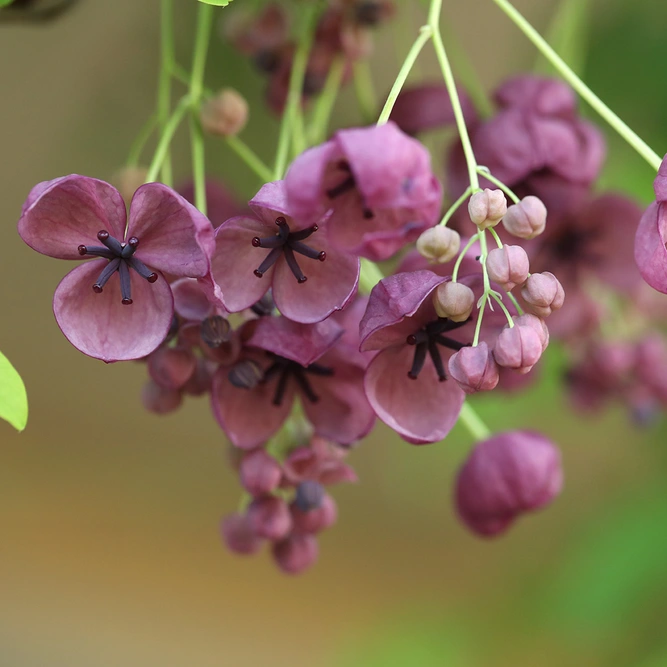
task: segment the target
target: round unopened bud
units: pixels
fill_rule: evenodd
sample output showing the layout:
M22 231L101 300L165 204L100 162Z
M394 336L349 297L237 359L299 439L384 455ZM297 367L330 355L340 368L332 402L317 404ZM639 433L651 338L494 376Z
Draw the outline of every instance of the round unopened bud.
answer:
M249 524L254 533L259 536L273 541L283 539L289 534L292 529L292 518L287 504L283 499L275 496L266 496L252 501L248 507L247 514Z
M528 373L540 358L543 351L542 346L542 339L532 326L515 325L516 326L504 328L496 340L493 353L496 363L501 366L513 369L521 373Z
M498 284L507 291L511 290L517 285L521 285L527 280L529 272L529 259L525 250L520 246L516 246L504 245L503 247L494 249L489 252L486 261L486 267L490 279Z
M240 93L233 89L228 88L221 91L214 97L206 101L202 106L200 113L200 119L204 130L210 134L223 137L236 135L242 130L248 120L248 103Z
M117 171L112 177L111 182L120 193L127 205L129 205L137 189L145 183L148 172L147 168L143 166L128 166Z
M229 323L223 316L215 315L205 319L201 324L200 330L201 338L206 345L212 348L217 348L230 339L230 334L231 328Z
M486 342L482 342L474 347L465 347L453 354L450 358L448 365L449 373L464 391L469 394L481 391L487 391L495 388L499 380L499 369Z
M565 297L563 287L556 277L550 272L532 274L527 280L521 290L521 295L531 311L536 315L542 318L546 318L555 310L560 309L563 305Z
M142 404L147 410L156 414L167 414L174 411L179 408L182 402L182 396L180 391L171 389L165 389L151 380L145 384L142 390L141 395Z
M431 262L436 263L444 263L448 262L458 255L460 247L461 238L458 232L447 227L438 225L423 232L418 239L416 243L416 247L419 253L425 258Z
M462 322L468 319L472 312L475 301L475 297L471 288L460 283L450 282L445 282L438 286L434 292L433 299L433 304L439 317L448 318L455 322Z
M259 365L253 361L249 360L244 360L235 364L228 372L228 378L231 384L235 387L243 389L253 389L263 379L263 372Z
M481 229L485 229L497 225L507 212L507 202L504 194L500 189L492 190L488 188L480 192L473 194L468 204L468 209L471 220Z
M337 507L335 502L332 497L324 492L318 506L305 510L298 505L298 498L289 506L295 531L301 533L316 533L329 527L335 523L337 519Z
M221 525L221 531L223 539L228 549L234 553L242 555L250 555L255 553L262 547L262 539L256 535L251 526L246 515L234 514L224 518Z
M529 313L513 318L516 326L527 326L533 329L538 335L542 344L542 352L544 352L548 346L550 337L548 328L545 321L535 315Z
M547 210L543 202L536 196L529 195L523 198L519 203L511 205L503 218L502 223L508 233L516 237L526 239L531 239L541 234L545 229L547 214Z
M183 387L194 373L197 361L195 355L187 348L177 348L161 347L149 355L147 366L148 372L154 382L165 389L177 390Z
M282 470L280 464L271 456L261 449L245 453L240 463L239 471L241 484L252 495L256 497L270 493L277 488L280 483L282 476Z
M317 540L312 534L293 534L288 538L280 542L275 543L272 548L272 554L277 565L285 574L299 574L307 569L315 563L317 559L319 550Z

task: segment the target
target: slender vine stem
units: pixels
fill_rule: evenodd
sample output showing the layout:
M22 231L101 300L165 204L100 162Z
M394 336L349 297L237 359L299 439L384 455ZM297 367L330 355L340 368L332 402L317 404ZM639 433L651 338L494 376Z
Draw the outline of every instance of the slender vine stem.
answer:
M478 174L485 178L502 190L514 203L519 203L520 199L512 190L496 177L491 174L487 167L482 166L478 165L477 170Z
M373 123L378 107L377 98L369 64L367 60L357 60L353 66L353 81L356 98L361 112L362 120L364 124L369 124Z
M457 281L459 269L462 262L466 254L469 250L478 240L478 234L474 234L469 240L462 250L460 252L455 264L452 275L452 281L455 282Z
M334 59L326 79L324 87L315 104L310 125L308 129L308 137L311 145L315 145L320 143L326 139L329 122L341 85L346 65L345 59L341 56Z
M479 442L487 439L491 436L491 432L481 418L471 406L468 400L466 400L461 409L459 417L464 426L466 427L476 442Z
M149 167L146 179L146 183L155 181L167 155L171 141L175 132L183 119L190 106L190 98L186 95L180 100L166 123L152 161Z
M126 163L127 166L132 167L137 166L140 160L143 149L150 138L158 123L157 113L153 113L148 119L141 128L130 149Z
M469 186L464 192L452 205L447 211L438 225L446 226L448 222L461 205L470 195L473 189Z
M273 180L273 174L271 170L256 154L250 147L237 136L233 135L225 138L226 143L233 152L260 178L263 183L267 183Z
M513 319L507 308L504 304L500 295L496 291L491 291L490 296L498 303L500 307L503 311L506 317L509 327L512 328L515 326Z
M160 29L160 48L161 56L160 73L158 83L157 118L161 132L164 133L169 119L171 100L171 69L174 59L173 14L173 0L161 0ZM173 176L170 155L167 149L161 168L161 181L171 187Z

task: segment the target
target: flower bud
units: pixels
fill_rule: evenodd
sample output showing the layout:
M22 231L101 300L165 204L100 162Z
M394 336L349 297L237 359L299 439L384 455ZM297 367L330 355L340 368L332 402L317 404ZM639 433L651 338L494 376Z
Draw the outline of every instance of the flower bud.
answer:
M504 245L503 247L494 249L489 252L486 261L486 266L490 279L498 284L507 291L512 290L516 285L520 285L524 283L528 277L529 271L529 259L525 250L520 246L516 246Z
M498 367L486 342L482 342L474 347L465 347L453 354L450 358L448 366L450 375L466 393L470 394L475 392L492 390L499 382L499 372Z
M249 524L254 533L261 537L274 541L283 539L289 534L292 528L292 520L288 506L283 499L275 496L267 496L253 500L248 507L247 514Z
M165 389L177 390L184 386L196 369L196 358L190 350L183 348L160 347L148 356L147 370L150 376L154 382Z
M281 480L282 474L282 470L280 464L271 456L263 450L259 449L245 454L241 460L239 470L241 483L248 492L255 497L261 496L270 493L277 488Z
M548 327L544 321L535 315L529 313L513 318L516 326L527 326L533 329L538 335L542 344L542 352L544 352L548 346L550 337Z
M433 297L433 304L439 317L448 318L456 322L461 322L467 320L471 313L475 302L475 297L471 288L460 283L446 282L438 286L435 291Z
M538 433L523 431L514 431L495 435L477 445L458 473L455 494L456 508L459 516L469 529L480 536L489 537L502 533L523 513L537 510L549 504L559 493L562 487L562 473L560 452L550 441Z
M425 258L431 262L436 263L444 263L448 262L458 255L461 241L460 235L455 230L439 225L423 231L416 243L416 247L419 253Z
M536 330L529 326L516 325L512 327L505 327L499 335L496 341L493 353L496 363L501 366L514 369L522 373L528 373L541 357L543 342Z
M182 396L179 390L165 389L150 379L144 386L141 393L141 400L143 405L147 410L156 414L167 414L174 411L179 408L182 402Z
M210 134L224 137L236 135L242 130L248 120L248 104L244 97L234 89L228 88L221 91L214 97L206 101L202 106L200 113L200 119L204 130Z
M293 534L288 538L273 545L272 552L275 562L282 571L287 574L298 574L306 570L316 562L319 550L316 538L312 535L306 534Z
M111 180L112 183L120 193L127 206L129 205L137 189L145 183L148 173L148 169L143 166L127 166L117 171L113 176Z
M481 229L485 229L497 225L507 212L507 202L504 194L500 189L492 190L487 188L480 192L476 192L470 199L468 209L471 220Z
M231 327L228 321L220 315L214 315L203 320L200 327L201 338L206 345L212 348L219 348L223 343L228 342L231 336Z
M244 555L250 555L256 553L261 547L262 543L262 539L254 533L248 520L247 515L233 514L224 518L221 525L221 531L223 539L228 549L234 553Z
M305 511L298 505L296 500L291 504L290 509L294 528L297 532L306 533L316 533L329 527L335 523L337 518L337 507L335 502L331 496L324 493L320 506Z
M545 229L547 214L547 210L543 202L537 197L530 195L525 197L517 204L511 205L503 218L502 223L508 233L516 237L526 239L531 239L541 234Z
M521 295L531 311L536 315L542 318L548 317L553 311L561 308L564 302L565 297L563 287L556 277L550 272L532 274L525 283L521 290Z

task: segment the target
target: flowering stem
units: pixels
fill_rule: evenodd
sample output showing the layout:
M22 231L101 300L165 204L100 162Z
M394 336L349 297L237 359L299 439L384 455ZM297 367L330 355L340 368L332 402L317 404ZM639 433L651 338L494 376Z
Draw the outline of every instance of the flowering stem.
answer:
M345 68L345 62L344 58L339 56L335 58L331 66L325 82L324 88L318 98L314 109L311 123L309 129L308 136L311 145L316 145L326 139L328 126L332 111L339 92Z
M126 163L127 166L134 167L138 164L145 145L155 129L158 121L157 114L152 114L141 128L130 149Z
M491 431L486 425L481 418L470 405L469 401L467 400L463 403L459 417L462 422L476 442L479 442L488 439L491 435Z
M469 197L473 189L469 186L465 191L452 205L445 214L441 221L439 224L440 225L445 227L452 216L458 209L468 196Z
M161 61L158 87L157 116L161 132L164 133L169 119L171 96L171 69L174 58L173 27L173 0L161 0L160 39ZM167 149L161 168L161 181L170 186L172 182L172 172L170 155Z
M265 183L269 182L273 180L273 174L270 168L264 164L262 160L257 156L251 148L236 135L231 135L225 138L226 143L247 166Z
M497 233L494 228L491 227L487 229L495 241L497 245L498 248L502 248L503 246L502 240L499 237Z
M361 270L359 280L359 291L362 293L367 294L385 277L378 265L365 258L360 258Z
M353 81L355 93L362 117L364 125L373 123L377 110L377 97L375 92L371 70L367 61L362 60L354 63L353 68Z
M591 107L631 146L657 171L662 161L660 157L599 98L588 87L531 25L512 5L508 0L493 0L499 7L515 24L562 76Z
M515 326L515 324L510 313L504 304L500 295L496 291L491 291L490 295L499 305L503 311L506 317L509 327L511 328Z
M381 125L387 122L391 114L392 109L411 70L419 54L432 35L432 28L428 25L420 27L420 33L409 51L392 87L378 119L377 125Z
M515 296L509 291L506 292L506 293L508 297L512 302L516 309L519 315L524 315L524 311L518 302Z
M456 261L452 275L452 282L456 282L457 280L459 269L463 259L468 251L474 244L478 239L478 234L475 234L470 238L468 242L460 253Z
M182 120L190 105L190 98L186 94L178 103L164 128L146 177L146 182L154 182L163 163L168 152L169 146L175 132Z
M485 290L483 295L481 299L481 307L478 306L479 310L479 313L474 334L472 345L474 347L478 345L481 330L482 322L487 303L488 296L488 292Z
M520 199L512 190L496 177L492 175L487 167L478 165L477 170L478 174L482 176L488 180L499 188L515 203L519 203Z

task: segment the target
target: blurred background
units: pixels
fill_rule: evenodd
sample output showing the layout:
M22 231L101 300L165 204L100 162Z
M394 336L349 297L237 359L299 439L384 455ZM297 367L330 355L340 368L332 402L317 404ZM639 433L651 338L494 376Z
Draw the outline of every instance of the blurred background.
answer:
M320 563L300 578L282 576L265 555L244 559L227 553L218 535L219 518L237 507L241 489L227 462L226 445L205 400L188 399L180 412L161 418L144 412L138 400L146 369L139 363L108 365L82 356L61 335L51 313L52 293L68 266L32 252L15 233L21 205L34 183L73 172L108 179L124 162L133 139L153 109L158 69L158 0L82 0L70 12L48 25L0 24L0 347L24 376L31 404L28 428L21 436L0 422L0 667L234 666L417 667L548 667L565 665L655 667L667 666L667 457L665 421L637 430L620 407L591 420L573 414L559 384L563 364L557 349L551 350L538 387L523 394L477 398L473 403L493 429L538 427L562 446L566 477L565 493L546 512L522 520L505 537L489 542L472 537L455 521L450 502L453 477L472 440L459 426L444 443L416 449L380 426L350 458L362 483L336 488L340 523L322 537ZM666 6L653 0L593 0L583 72L591 87L662 155L667 145L667 93L660 64L667 62ZM468 52L486 86L534 66L535 51L489 0L446 0L444 11L448 28ZM272 159L278 122L262 109L263 81L239 55L214 37L207 75L208 86L233 85L244 91L254 111L243 137L267 160ZM382 30L372 66L380 94L387 90L420 23L423 4L401 0L404 19ZM610 136L610 157L603 184L650 201L652 173L637 155ZM258 183L221 144L208 143L209 169L248 199ZM188 65L196 2L181 0L178 4L177 49L179 60ZM515 2L539 30L546 30L557 4L556 0ZM358 112L350 90L338 102L335 126L355 122ZM174 171L186 179L189 169L185 137L178 136ZM419 76L436 75L429 56L420 63Z

